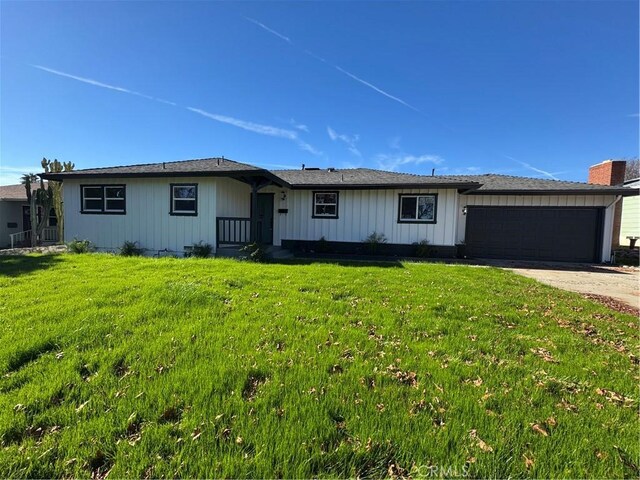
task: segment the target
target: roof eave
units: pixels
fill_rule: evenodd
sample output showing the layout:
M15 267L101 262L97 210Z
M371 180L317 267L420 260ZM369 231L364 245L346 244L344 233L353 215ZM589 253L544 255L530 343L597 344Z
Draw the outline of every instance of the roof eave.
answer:
M267 170L234 170L232 171L217 172L207 171L193 171L189 172L185 171L147 172L92 172L88 173L76 172L52 173L47 173L39 175L44 179L64 182L64 180L95 178L155 178L178 177L227 177L231 178L238 177L263 177L267 178L276 184L283 187L289 187L288 183Z

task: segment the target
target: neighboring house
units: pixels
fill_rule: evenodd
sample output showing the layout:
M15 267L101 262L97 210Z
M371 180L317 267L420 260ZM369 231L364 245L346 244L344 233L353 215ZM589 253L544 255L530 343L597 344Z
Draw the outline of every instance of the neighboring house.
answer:
M619 240L620 245L629 246L633 238L636 239L635 245L640 245L640 197L636 196L635 197L623 198L622 204L621 222ZM623 185L629 188L640 189L640 178L625 181Z
M103 250L115 250L126 241L136 241L150 252L166 250L180 254L199 241L212 244L215 249L255 241L291 249L316 249L321 238L323 247L339 252L362 250L362 241L373 232L384 234L388 242L384 247L385 252L411 255L417 242L428 242L434 256L467 256L590 262L610 261L612 217L615 202L623 195L638 195L636 190L617 187L496 175L460 176L424 176L367 169L310 169L272 171L222 158L80 170L42 175L45 179L64 181L65 242L73 238L88 239Z
M29 236L23 232L30 232L31 228L30 221L30 207L27 200L26 190L24 185L21 184L17 185L0 186L0 248L5 248L10 246L11 242L10 236L14 235L15 241L21 246L28 240ZM52 208L49 217L47 226L54 227L58 224L55 214ZM42 213L40 210L37 215L41 218ZM51 235L55 235L52 231Z

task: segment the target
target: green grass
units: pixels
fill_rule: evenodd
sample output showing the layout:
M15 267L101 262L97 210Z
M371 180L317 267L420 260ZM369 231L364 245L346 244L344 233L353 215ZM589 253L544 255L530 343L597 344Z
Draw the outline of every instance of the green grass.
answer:
M638 370L639 342L636 319L503 270L434 264L257 264L227 260L125 258L96 254L0 258L0 477L101 477L110 471L110 477L379 477L411 471L412 476L535 477L635 477L639 474Z

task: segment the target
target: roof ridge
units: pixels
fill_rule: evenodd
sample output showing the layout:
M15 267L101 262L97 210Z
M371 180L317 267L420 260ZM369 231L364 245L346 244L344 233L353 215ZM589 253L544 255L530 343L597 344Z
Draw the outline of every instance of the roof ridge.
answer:
M101 170L119 168L140 167L156 165L167 164L172 164L192 162L201 161L212 160L221 160L239 164L243 163L223 157L205 157L203 158L190 159L180 160L168 160L156 162L122 165L107 167L97 167L85 168L77 170L74 170L74 172L79 172L87 170ZM254 166L250 164L246 164L244 165Z

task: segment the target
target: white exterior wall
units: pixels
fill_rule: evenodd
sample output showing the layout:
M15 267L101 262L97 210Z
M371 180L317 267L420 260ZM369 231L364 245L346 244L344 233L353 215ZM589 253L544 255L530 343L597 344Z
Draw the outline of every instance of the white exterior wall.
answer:
M10 246L10 240L9 235L24 231L22 210L22 206L27 205L26 202L5 200L0 202L0 248ZM17 228L9 228L7 223L17 223Z
M172 177L168 178L133 178L65 179L64 184L65 243L75 238L91 240L100 250L116 250L126 241L135 241L150 254L165 248L175 252L184 252L184 247L201 241L216 246L216 186L220 179L201 177ZM126 215L97 214L82 214L80 185L92 184L126 184ZM198 216L170 216L170 187L170 183L198 183Z
M382 233L386 236L388 243L401 244L410 244L426 239L430 244L451 246L455 245L455 228L458 197L457 191L453 189L399 189L377 190L338 190L339 194L338 219L324 219L312 218L313 194L312 190L289 190L271 186L260 190L265 193L274 193L274 245L280 245L283 239L315 241L323 237L328 241L361 242L373 232ZM436 224L421 224L397 223L399 198L400 193L407 194L426 193L437 194ZM277 213L280 208L288 209L288 213ZM282 201L282 192L286 194L286 199ZM324 189L329 192L336 189Z
M481 206L538 206L561 207L606 207L604 221L602 255L601 261L609 263L611 255L611 243L613 225L614 195L460 195L459 207L457 213L457 243L463 243L465 239L466 216L462 212L463 207L468 205Z
M251 188L248 184L229 178L218 178L217 183L216 204L217 216L222 217L243 217L247 218L250 216L251 196Z

